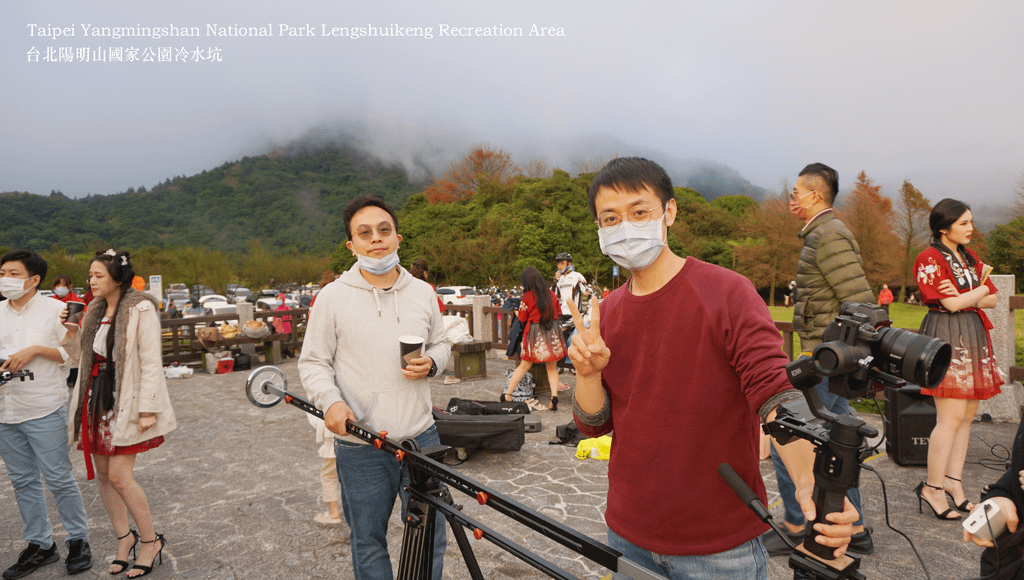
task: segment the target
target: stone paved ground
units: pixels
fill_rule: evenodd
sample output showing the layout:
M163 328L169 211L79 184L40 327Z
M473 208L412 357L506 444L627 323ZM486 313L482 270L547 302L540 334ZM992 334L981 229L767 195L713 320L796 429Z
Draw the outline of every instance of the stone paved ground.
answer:
M139 456L135 475L148 495L158 530L168 537L163 563L150 577L191 579L352 578L346 524L331 528L315 524L311 517L324 508L319 502L318 459L312 431L302 412L286 405L259 410L244 397L245 372L220 375L201 375L169 383L180 426L162 447ZM544 430L528 435L520 452L480 452L457 469L466 476L510 496L537 511L604 542L603 508L606 489L606 462L574 459L574 448L547 444L554 436L554 427L571 419L569 405L563 404L557 412L539 411ZM957 524L939 522L928 513L919 516L911 488L924 477L924 467L900 467L884 455L869 461L886 481L891 522L912 538L934 578L968 578L976 575L979 548L961 543ZM875 527L876 554L865 558L861 568L868 578L925 578L906 540L886 528L881 487L874 475L864 472L862 484L867 522ZM459 494L456 499L466 512L581 578L603 578L609 571ZM81 452L72 454L90 521L96 566L80 578L106 578L105 565L113 556L114 540L94 482L86 482ZM984 441L1009 445L1017 426L975 423L965 480L973 498L982 484L995 479L999 473L977 464L992 455ZM503 372L513 363L490 359L488 378L444 386L440 377L432 379L435 405L444 406L451 397L494 400L503 387ZM8 479L0 480L0 569L11 565L24 545L20 520ZM538 578L542 574L485 541L470 540L487 579ZM461 580L469 576L450 533L445 578ZM791 579L786 558L771 559L769 579ZM64 577L63 562L43 568L27 578L47 579ZM771 504L778 504L771 462L761 462ZM389 537L395 562L400 545L402 525L395 513ZM295 360L279 365L288 375L290 389L299 387ZM64 534L50 499L56 539L62 542ZM772 513L781 518L781 505L773 505ZM710 518L715 507L705 507Z

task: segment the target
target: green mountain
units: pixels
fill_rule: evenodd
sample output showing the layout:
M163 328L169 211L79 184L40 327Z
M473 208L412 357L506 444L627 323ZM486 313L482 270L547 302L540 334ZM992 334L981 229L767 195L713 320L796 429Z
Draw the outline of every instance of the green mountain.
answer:
M93 195L73 200L56 191L47 196L18 192L0 194L0 247L46 250L58 243L72 253L106 247L128 248L188 246L213 248L228 253L245 251L247 239L258 239L275 254L302 253L326 255L344 240L343 209L350 199L363 194L377 194L398 208L422 187L410 184L402 168L384 165L365 154L349 148L294 145L263 156L243 158L193 176L170 178L149 190L142 188L111 195Z

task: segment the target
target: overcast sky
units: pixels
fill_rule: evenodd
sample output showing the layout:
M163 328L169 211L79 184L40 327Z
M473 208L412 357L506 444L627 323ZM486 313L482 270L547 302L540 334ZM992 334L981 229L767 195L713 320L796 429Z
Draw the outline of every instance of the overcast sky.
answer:
M907 178L934 202L948 195L976 203L1007 203L1024 176L1024 74L1024 2L867 1L853 2L617 2L555 0L506 2L395 0L384 2L177 1L167 2L6 0L0 6L0 191L62 192L73 197L116 192L202 171L322 129L358 131L360 143L386 159L407 162L417 157L440 162L465 154L471 144L484 143L513 152L521 164L532 154L570 170L592 139L618 140L624 146L661 151L665 159L707 159L729 165L754 184L773 190L807 163L819 160L838 169L844 190L863 169L891 196ZM333 29L373 27L393 32L396 26L420 36L325 37ZM165 28L198 29L201 36L113 36L119 28ZM263 27L272 37L209 36L209 27ZM450 36L494 29L524 36ZM565 36L530 36L534 25L548 33L553 26ZM128 62L133 48L141 61ZM110 62L118 48L122 61Z

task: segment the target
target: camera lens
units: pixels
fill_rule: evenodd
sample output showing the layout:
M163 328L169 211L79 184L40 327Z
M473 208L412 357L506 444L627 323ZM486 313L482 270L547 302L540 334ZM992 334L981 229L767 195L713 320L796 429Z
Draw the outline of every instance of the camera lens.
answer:
M823 376L830 377L853 372L858 368L858 361L867 357L870 353L866 347L853 346L839 341L823 342L814 350L813 357L817 369Z
M879 328L880 338L872 350L876 358L875 363L879 369L925 388L934 388L942 381L951 360L952 350L949 344L941 340L898 328Z

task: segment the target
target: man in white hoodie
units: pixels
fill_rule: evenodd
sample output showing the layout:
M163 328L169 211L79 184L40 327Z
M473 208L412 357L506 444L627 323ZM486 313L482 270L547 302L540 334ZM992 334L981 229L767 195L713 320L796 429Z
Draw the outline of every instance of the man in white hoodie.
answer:
M360 196L349 203L343 214L348 241L346 245L358 262L320 292L310 314L299 364L301 381L312 402L325 412L325 427L335 434L335 450L343 512L349 526L355 580L394 579L386 544L387 525L397 496L401 496L404 515L408 494L400 490L409 483L408 473L394 457L347 435L346 420L358 421L372 432L386 431L395 440L414 439L422 449L440 442L431 414L432 404L427 378L446 367L451 351L432 288L400 266L397 251L402 237L397 233L397 217L392 207L376 196ZM434 541L433 579L440 580L446 543L445 521L439 514ZM421 355L402 367L399 338L410 334L425 339Z

